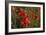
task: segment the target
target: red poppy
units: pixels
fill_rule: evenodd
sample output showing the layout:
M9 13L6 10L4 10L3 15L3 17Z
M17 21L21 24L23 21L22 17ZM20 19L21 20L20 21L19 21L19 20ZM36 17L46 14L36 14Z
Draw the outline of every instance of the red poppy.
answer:
M39 20L40 17L37 15L33 15L33 19L35 20Z
M25 15L25 13L24 12L20 12L18 13L20 17L21 16L24 17Z
M19 14L18 12L19 16L22 16L23 18L21 21L21 25L24 27L29 27L29 25L30 21L28 16L27 13L24 12L23 9L20 9Z
M23 27L29 27L29 25L30 21L28 17L24 17L21 22L22 22Z
M39 20L40 18L38 15L36 20Z
M18 15L24 17L25 15L24 11L21 7L18 14L20 14Z
M24 17L23 19L24 23L30 23L29 20L30 22L29 17Z

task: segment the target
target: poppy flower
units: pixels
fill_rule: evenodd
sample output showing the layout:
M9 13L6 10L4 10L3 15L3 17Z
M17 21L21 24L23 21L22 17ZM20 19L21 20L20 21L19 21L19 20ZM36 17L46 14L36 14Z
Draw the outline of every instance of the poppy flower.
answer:
M24 17L21 22L22 22L24 28L25 27L29 27L29 25L30 21L28 17Z
M33 15L33 19L35 20L39 20L40 17L37 15Z
M40 15L39 17L38 15L36 20L39 20L40 19Z
M24 10L21 8L20 7L18 15L24 17L25 15Z
M30 23L30 21L28 17L24 17L26 18L23 18L25 24L26 23Z
M19 12L18 15L24 17L25 15L25 13L23 12Z
M30 21L28 16L26 12L25 14L25 11L22 9L20 9L19 14L18 12L19 16L22 16L24 18L21 20L21 24L23 28L25 27L29 27L29 25Z

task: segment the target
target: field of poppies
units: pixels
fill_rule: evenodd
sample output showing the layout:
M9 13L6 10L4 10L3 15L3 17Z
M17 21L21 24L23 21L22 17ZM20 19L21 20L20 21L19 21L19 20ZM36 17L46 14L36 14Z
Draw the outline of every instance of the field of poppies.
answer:
M40 7L25 7L15 6L11 6L11 27L12 29L21 28L36 28L40 27Z

